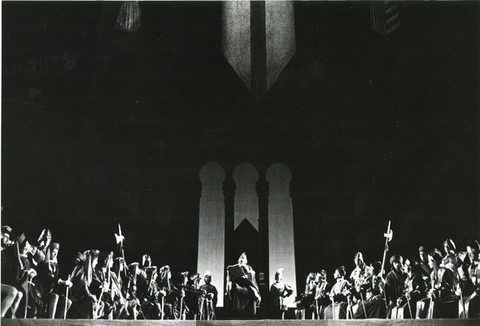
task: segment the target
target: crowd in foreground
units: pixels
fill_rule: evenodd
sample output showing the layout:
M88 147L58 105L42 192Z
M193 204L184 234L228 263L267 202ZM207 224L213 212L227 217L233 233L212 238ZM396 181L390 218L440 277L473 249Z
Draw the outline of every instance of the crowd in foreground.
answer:
M92 249L77 253L72 271L68 273L61 273L58 263L60 245L52 240L52 234L48 229L43 230L35 244L30 243L23 233L13 239L11 227L1 226L1 244L2 292L1 315L8 318L145 319L189 319L214 320L218 293L207 270L203 277L198 273L181 272L180 282L172 282L172 272L168 265L160 267L154 266L149 255L143 255L141 263L135 262L127 264L123 252L123 238L118 236L119 249L117 254ZM296 317L300 319L429 318L480 318L480 292L479 243L474 241L468 245L465 251L457 251L454 241L447 239L443 245L443 252L421 246L417 256L405 259L399 255L393 254L389 260L391 270L387 274L381 261L366 265L361 252L354 256L355 269L349 274L344 266L338 267L333 274L335 281L330 285L325 270L308 274L305 289L296 299ZM271 318L283 319L287 310L286 299L294 292L291 286L283 282L283 269L277 270L267 298L262 299L254 270L248 263L247 256L243 253L236 264L227 267L225 305L231 318L255 318L257 308L263 300L262 307L268 307Z

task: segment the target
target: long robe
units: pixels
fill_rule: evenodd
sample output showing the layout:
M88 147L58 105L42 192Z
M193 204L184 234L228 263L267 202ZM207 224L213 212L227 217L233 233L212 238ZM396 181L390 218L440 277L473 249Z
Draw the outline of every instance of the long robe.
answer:
M232 282L232 286L228 292L228 297L230 300L232 313L236 314L247 315L244 317L250 317L256 315L256 307L257 297L259 297L259 289L254 278L254 275L250 272L254 270L248 265L243 266L239 266L243 271L244 277L234 277L230 275L230 281Z
M324 314L324 319L346 319L347 311L347 297L344 292L351 286L347 280L343 279L338 279L337 282L332 288L333 299L333 303L326 307Z

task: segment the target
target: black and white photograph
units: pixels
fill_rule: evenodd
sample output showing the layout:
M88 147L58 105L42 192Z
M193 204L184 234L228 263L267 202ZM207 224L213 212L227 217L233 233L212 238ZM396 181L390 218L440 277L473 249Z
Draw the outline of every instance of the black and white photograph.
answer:
M122 322L132 326L227 324L231 326L277 325L440 325L477 326L480 313L480 1L450 1L270 1L254 0L204 1L97 1L2 1L1 132L1 323L7 326L117 325Z

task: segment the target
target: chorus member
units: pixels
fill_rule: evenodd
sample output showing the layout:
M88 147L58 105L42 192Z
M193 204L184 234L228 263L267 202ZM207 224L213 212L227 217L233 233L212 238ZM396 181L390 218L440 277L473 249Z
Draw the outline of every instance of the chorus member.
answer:
M325 319L346 319L347 313L347 299L350 294L351 285L345 278L346 273L346 269L343 265L335 270L334 275L336 282L333 286L331 292L329 293L332 304L328 306L325 310Z
M59 319L63 319L71 304L71 300L65 297L66 293L66 288L70 288L72 286L72 282L68 279L60 279L60 270L58 264L58 255L60 247L59 243L51 243L46 252L46 256L45 260L39 263L37 268L38 272L37 280L41 283L43 290L43 298L47 306L47 317L51 319L55 318Z
M385 282L385 292L387 307L387 313L388 317L391 317L391 312L393 308L397 305L397 301L403 293L405 289L405 280L406 278L403 272L403 257L399 255L393 255L390 259L391 271L386 275Z
M283 268L279 268L275 273L275 282L271 286L270 290L270 294L272 301L271 307L274 320L275 319L284 319L285 313L288 309L284 299L288 297L294 292L291 286L283 282Z

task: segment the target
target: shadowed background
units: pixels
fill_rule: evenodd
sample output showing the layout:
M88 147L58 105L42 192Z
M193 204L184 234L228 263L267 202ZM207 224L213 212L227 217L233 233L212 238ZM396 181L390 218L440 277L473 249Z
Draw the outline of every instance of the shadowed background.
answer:
M142 253L149 253L156 265L170 264L174 271L196 270L200 184L198 176L202 164L215 160L226 169L225 191L227 227L233 227L233 168L242 161L252 163L259 171L260 220L267 218L268 185L264 174L271 163L284 162L292 172L291 193L293 205L298 284L300 289L308 272L326 268L330 275L339 264L352 270L355 251L363 251L367 263L382 258L385 227L391 218L395 234L390 250L412 256L419 245L438 246L449 236L463 249L469 239L478 238L479 216L479 52L479 5L474 2L448 3L401 3L402 27L388 42L370 29L367 3L295 3L297 52L265 97L256 101L221 54L221 3L162 3L142 2L142 29L129 33L114 30L120 3L24 3L3 2L2 151L2 224L8 224L34 242L44 227L52 229L54 240L61 243L60 262L66 274L76 252L92 248L113 250L117 222L124 228L126 261L140 261ZM226 257L226 264L236 263L236 257Z

